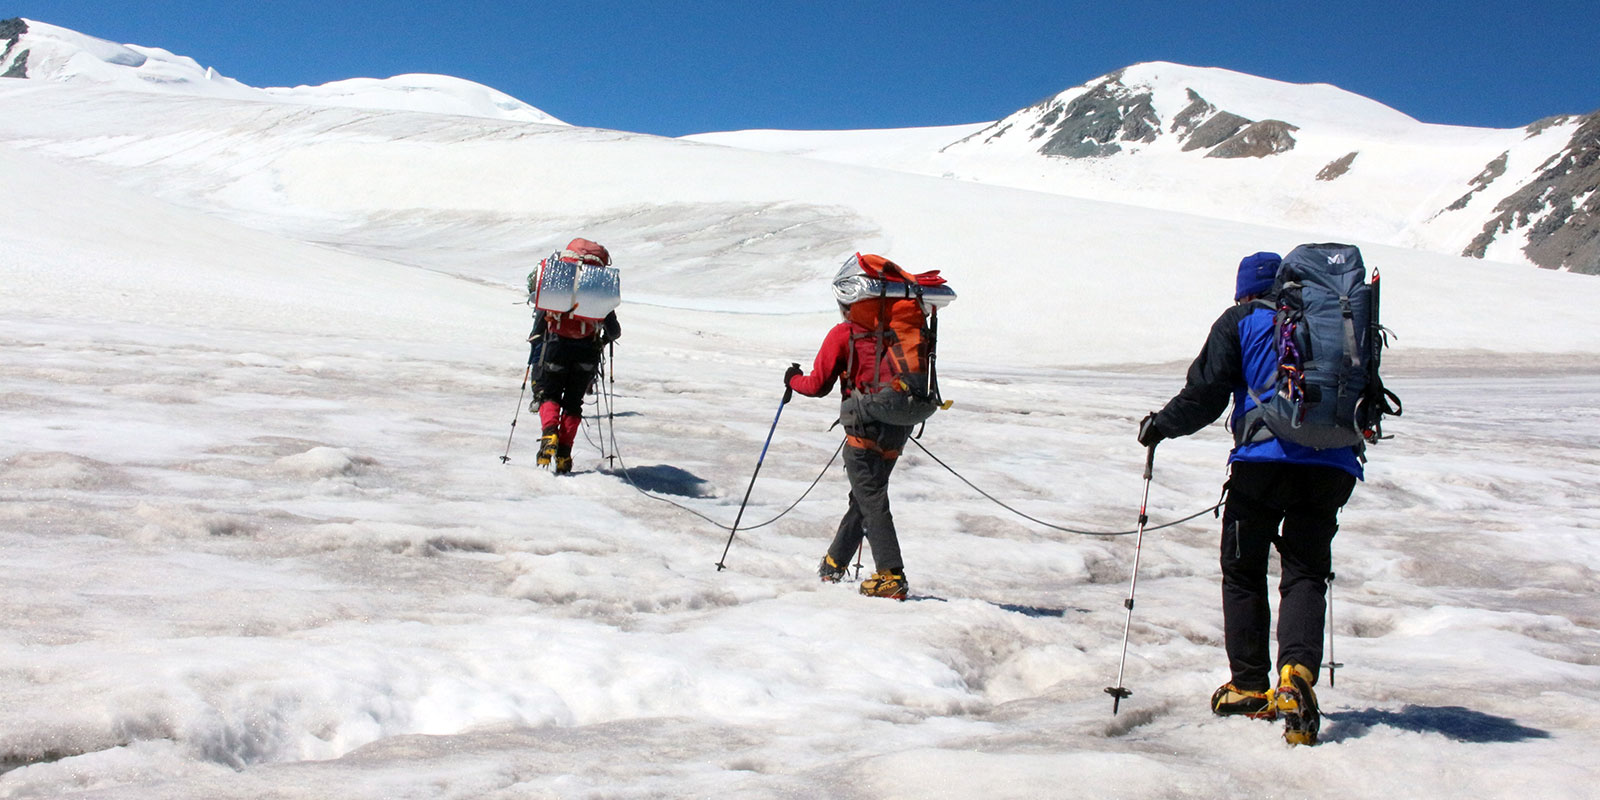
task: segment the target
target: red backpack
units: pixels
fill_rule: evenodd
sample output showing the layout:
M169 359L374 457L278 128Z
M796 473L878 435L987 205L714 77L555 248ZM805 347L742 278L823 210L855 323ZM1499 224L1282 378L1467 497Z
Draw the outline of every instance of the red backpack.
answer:
M547 329L556 335L570 339L588 338L597 334L606 315L620 303L620 281L616 270L610 266L610 255L604 247L587 239L572 239L565 249L552 254L541 262L528 276L529 304L545 312Z

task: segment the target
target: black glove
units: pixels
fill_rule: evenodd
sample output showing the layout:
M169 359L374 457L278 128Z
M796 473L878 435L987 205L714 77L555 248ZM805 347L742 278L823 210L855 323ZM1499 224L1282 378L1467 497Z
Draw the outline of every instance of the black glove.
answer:
M1147 447L1153 447L1166 437L1156 424L1156 412L1151 412L1140 422L1138 434L1139 443Z
M785 393L782 402L785 404L792 399L793 389L790 383L793 377L804 375L803 371L797 363L791 363L784 376Z

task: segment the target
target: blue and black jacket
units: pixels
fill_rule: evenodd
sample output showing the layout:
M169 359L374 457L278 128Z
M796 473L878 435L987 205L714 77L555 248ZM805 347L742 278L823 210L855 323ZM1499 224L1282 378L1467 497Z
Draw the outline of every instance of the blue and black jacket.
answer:
M1156 414L1155 425L1167 438L1192 434L1217 419L1232 401L1229 429L1235 433L1236 444L1228 461L1297 463L1335 467L1363 479L1361 462L1355 448L1316 450L1272 437L1265 429L1247 430L1246 416L1256 405L1245 387L1250 386L1259 395L1271 389L1278 361L1273 342L1275 310L1268 303L1242 303L1229 308L1213 323L1204 347L1188 369L1185 387Z

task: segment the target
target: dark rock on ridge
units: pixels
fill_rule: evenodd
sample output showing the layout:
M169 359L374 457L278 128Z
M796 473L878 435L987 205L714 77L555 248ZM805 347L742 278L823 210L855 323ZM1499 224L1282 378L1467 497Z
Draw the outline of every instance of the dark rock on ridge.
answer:
M1509 152L1504 152L1488 164L1480 174L1468 182L1473 188L1468 192L1449 206L1445 210L1460 210L1466 207L1474 195L1485 190L1498 178L1505 173L1508 164Z
M0 19L0 39L8 39L8 49L16 44L22 34L28 31L26 20L19 18Z
M1316 179L1320 181L1332 181L1347 173L1360 151L1354 151L1331 162L1318 172Z
M1483 230L1463 252L1465 256L1482 258L1497 236L1521 229L1528 229L1528 243L1523 251L1535 264L1545 268L1565 268L1578 273L1600 274L1600 110L1580 118L1582 122L1565 149L1545 162L1537 178L1496 205L1497 215L1484 226Z
M1215 106L1206 101L1192 89L1186 89L1186 93L1190 101L1188 105L1174 117L1169 129L1171 132L1178 133L1182 137L1190 135L1196 127L1217 110Z
M16 47L22 34L27 33L28 29L26 21L20 18L0 19L0 38L6 41L5 51L0 54L0 66L4 66L9 60L11 64L0 76L7 78L27 78L26 67L29 50L22 50L13 61L11 57L12 50Z
M1154 110L1150 93L1134 94L1119 82L1119 73L1069 102L1064 108L1052 109L1046 118L1059 118L1050 137L1039 151L1046 155L1076 158L1106 156L1121 151L1120 141L1153 142L1159 133L1160 120Z
M1263 157L1292 150L1296 142L1291 134L1299 127L1279 120L1264 120L1249 125L1207 153L1206 158L1226 158Z
M1222 111L1195 128L1182 149L1186 152L1198 149L1209 149L1225 142L1236 135L1253 121L1230 112Z
M0 74L0 78L20 78L25 79L28 77L26 71L27 61L31 51L24 50L19 53L9 69Z

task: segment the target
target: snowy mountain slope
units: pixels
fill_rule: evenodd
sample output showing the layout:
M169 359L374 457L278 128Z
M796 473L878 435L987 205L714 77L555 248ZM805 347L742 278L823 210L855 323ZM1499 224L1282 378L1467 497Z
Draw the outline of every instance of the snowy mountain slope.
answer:
M1581 166L1591 162L1593 117L1551 119L1512 131L1425 125L1380 104L1328 85L1293 85L1222 70L1155 62L1131 66L1061 93L972 132L966 126L905 132L735 132L687 137L696 140L859 163L1288 227L1316 224L1342 237L1590 272L1600 271L1592 223L1596 176ZM1551 202L1533 208L1537 195L1510 200L1536 180L1559 188ZM1573 153L1565 169L1554 163L1562 152ZM1567 229L1549 242L1555 228Z
M916 268L943 268L959 274L964 313L950 317L949 356L988 360L998 345L1041 336L1038 320L1071 315L1083 324L1047 331L1049 345L1011 356L1042 364L1095 364L1186 359L1195 343L1171 331L1203 328L1228 296L1239 253L1333 237L1333 231L1292 232L1038 193L621 133L441 116L174 98L21 82L0 85L0 140L52 158L81 163L170 202L284 235L505 285L517 283L538 259L581 229L608 243L626 268L629 299L684 308L826 314L832 302L820 283L855 249L884 251ZM1495 268L1446 257L1374 247L1367 257L1389 275L1388 319L1413 348L1567 351L1595 324L1577 304L1505 307ZM1540 272L1518 276L1529 292L1585 296L1600 288ZM1523 331L1514 341L1478 322L1492 315ZM1454 301L1445 307L1419 301L1414 293L1443 292Z
M160 48L117 44L46 23L16 18L0 21L0 39L6 46L0 53L0 76L34 80L106 86L124 90L244 100L266 100L307 105L419 111L550 124L565 124L544 112L490 87L450 76L418 74L400 75L385 79L356 78L315 86L257 89L219 74L216 70Z
M329 336L362 334L405 339L442 337L491 345L500 334L491 320L474 319L472 311L501 299L500 291L423 271L397 271L323 247L293 242L166 204L7 148L0 150L0 163L10 188L30 201L9 209L5 247L6 288L0 304L9 314L23 315L77 306L83 317L103 322L164 320L174 324L282 331L314 327ZM424 333L415 326L417 318L435 318L435 328ZM226 260L213 260L217 252L228 252ZM363 320L359 328L349 326L355 317Z

